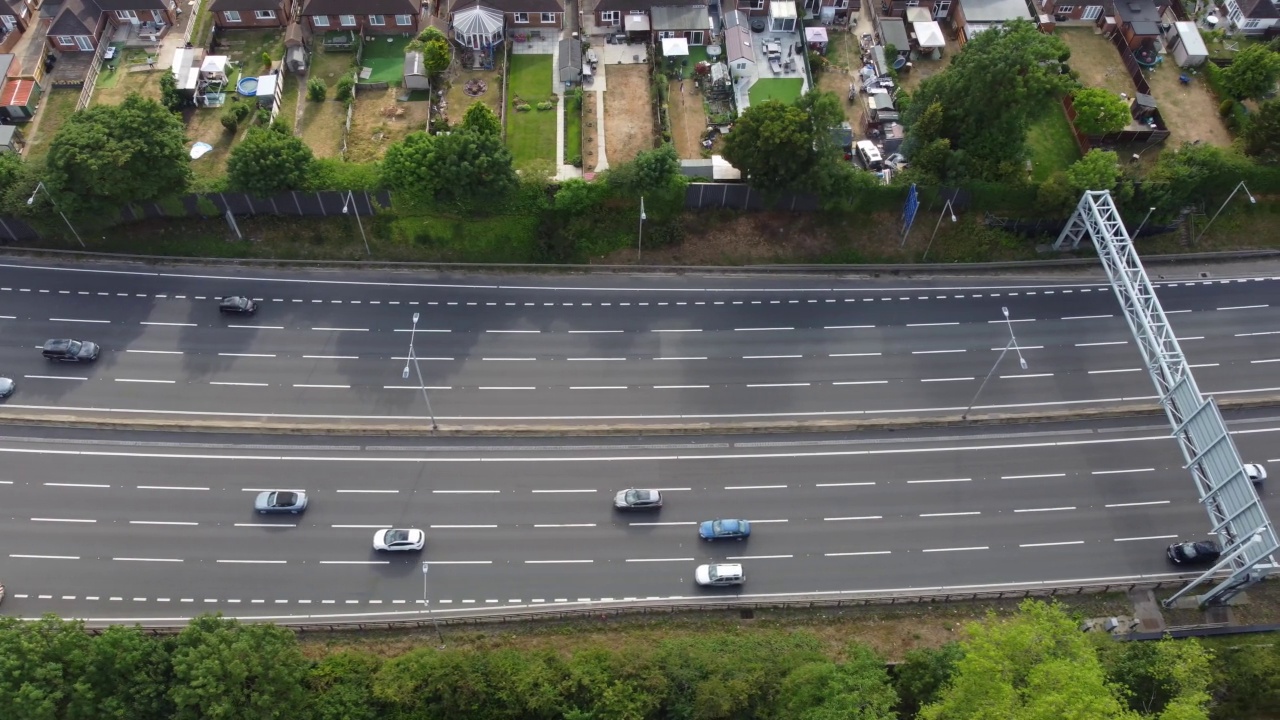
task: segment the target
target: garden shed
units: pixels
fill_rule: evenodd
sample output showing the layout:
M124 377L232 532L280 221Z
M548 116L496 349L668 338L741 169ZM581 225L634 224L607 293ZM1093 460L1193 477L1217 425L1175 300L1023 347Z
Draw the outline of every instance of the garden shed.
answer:
M751 77L755 72L756 63L749 29L747 25L743 24L730 27L725 31L725 59L734 78Z
M430 88L430 80L426 72L422 51L410 51L405 54L403 69L403 88L410 90L426 90Z
M561 83L567 88L581 83L583 66L582 59L582 42L576 38L567 38L559 41L558 56L558 76Z
M1166 35L1166 42L1170 47L1176 63L1181 67L1198 67L1208 60L1207 47L1194 22L1186 21L1180 21L1173 24L1172 33Z

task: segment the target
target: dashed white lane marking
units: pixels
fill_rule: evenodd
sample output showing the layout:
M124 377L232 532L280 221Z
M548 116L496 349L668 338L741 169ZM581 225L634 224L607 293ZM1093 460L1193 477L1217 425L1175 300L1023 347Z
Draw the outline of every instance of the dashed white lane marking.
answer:
M571 559L569 560L526 560L522 562L525 564L592 564L594 561L590 559Z
M284 330L284 326L272 326L248 325L228 324L227 328L256 329Z
M710 385L657 385L652 387L655 389L708 389Z
M1115 316L1111 314L1104 314L1102 315L1069 316L1060 318L1063 320L1077 320L1100 319L1111 318Z
M534 357L482 357L481 361L496 361L500 362L505 361L535 361L538 359Z
M833 522L869 520L876 520L883 519L883 516L878 515L874 516L858 516L836 517L824 517L823 520Z
M54 322L67 322L80 323L103 324L110 324L111 320L89 319L59 318L49 318L49 321Z
M269 528L292 527L297 527L297 523L235 523L234 527L262 527Z
M391 524L377 524L373 525L365 524L332 524L330 528L341 529L377 529L390 528Z
M218 381L210 381L209 385L224 386L260 387L268 387L269 383L240 382Z
M82 523L89 524L96 523L97 519L81 519L59 518L47 518L33 517L29 519L34 522L54 522L77 523Z
M567 357L566 361L625 361L628 359L624 357Z
M643 527L648 526L688 526L697 525L698 523L694 521L670 521L668 522L631 522L627 525L634 526L639 526Z
M1036 508L1022 509L1015 509L1014 512L1017 513L1052 512L1061 511L1070 511L1078 509L1074 506L1064 506L1062 507Z
M145 485L138 485L135 489L152 490L184 490L207 491L211 489L209 487L193 486L167 486Z
M569 390L624 390L629 389L628 386L570 386Z
M1221 311L1266 308L1270 306L1266 304L1258 304L1256 305L1236 306L1220 307L1216 309Z
M183 351L167 350L151 350L131 349L127 349L125 353L146 354L169 355L180 355L184 354Z
M150 321L143 321L139 324L149 326L160 326L183 327L197 327L196 323L161 322Z
M908 323L906 327L925 327L948 326L955 326L961 324L958 322L940 322L936 323Z
M1154 468L1135 468L1131 469L1109 470L1098 470L1089 472L1092 475L1099 475L1122 474L1129 473L1152 472L1156 469Z
M337 489L335 493L354 493L377 494L398 494L400 491L396 489Z
M974 516L983 514L980 511L963 511L959 512L931 513L920 514L917 516L923 518L942 517Z
M651 329L650 332L657 333L693 333L702 332L702 329Z
M847 329L872 329L876 327L875 325L847 325L843 326L824 326L824 329L828 330Z
M1085 541L1079 540L1075 541L1064 541L1056 542L1034 543L1020 544L1019 548L1029 548L1048 547L1074 545L1083 545Z
M351 385L325 384L294 384L293 387L298 388L325 389L350 389Z
M828 357L876 357L881 356L881 352L864 352L862 353L836 353L828 354Z
M1132 372L1140 372L1142 368L1124 368L1120 369L1098 370L1088 371L1088 374L1108 374Z
M626 559L625 562L632 563L668 562L692 562L696 559L692 557L687 557L685 558L638 558Z
M952 479L936 479L914 480L908 480L906 484L921 484L944 483L972 482L972 478L954 478Z
M1075 343L1075 347L1089 347L1102 346L1123 345L1127 345L1129 341L1110 341L1106 342Z
M795 359L805 357L800 355L758 355L742 356L742 359Z
M179 521L145 521L131 520L128 524L135 525L146 525L169 526L198 526L199 522Z
M656 357L655 360L685 361L707 360L707 356L690 356L686 357Z
M965 381L971 381L975 379L974 377L952 377L948 378L922 378L920 382L942 382Z
M1139 502L1123 503L1107 504L1103 506L1106 508L1116 508L1139 507L1163 505L1171 504L1169 500L1163 500L1161 501L1153 501Z
M214 562L224 564L268 564L272 565L287 564L287 560L254 560L232 559L219 559Z
M568 334L614 334L623 333L623 330L569 330Z
M927 350L913 351L910 353L914 355L919 354L937 354L960 353L968 352L964 349L950 349L946 350Z
M734 331L748 332L763 331L790 331L794 330L794 327L751 327L747 328L734 328Z
M1147 536L1137 537L1115 538L1115 542L1142 541L1147 540L1158 540L1173 539L1179 537L1176 535L1161 535L1157 536Z
M597 489L535 489L530 491L535 494L571 493L596 493Z
M479 386L478 390L536 390L537 388L533 386Z
M1032 374L1010 375L1000 375L999 378L1004 379L1026 379L1048 377L1052 377L1054 373L1030 373Z
M359 356L349 356L327 355L303 355L303 359L315 359L336 360L355 359L359 359Z
M1252 364L1256 364L1271 363L1280 362L1280 358L1274 358L1270 359L1251 360L1250 363Z
M465 561L427 561L426 565L491 565L494 561L486 560L469 560Z
M781 484L779 485L759 485L737 486L725 486L724 490L743 490L766 489L787 489L789 485Z
M261 358L273 358L278 357L274 354L246 353L228 353L220 352L217 356L230 357L238 357Z
M862 551L860 552L846 552L824 553L824 557L846 557L863 556L886 555L891 554L891 551Z
M390 565L390 560L376 560L372 561L368 560L358 561L327 561L323 560L318 563L324 565Z
M888 384L888 380L875 380L873 381L838 381L832 382L832 385L838 386L851 385L863 385Z
M437 489L432 491L433 494L497 494L501 492L500 490L477 490L473 489L453 490L447 490Z
M865 481L863 482L851 482L829 483L819 483L815 484L815 487L839 487L862 486L872 486L877 483L874 481Z
M922 552L926 553L943 552L952 552L975 551L989 550L989 546L972 546L968 547L938 548L923 549Z
M538 334L542 332L539 330L521 330L517 329L513 330L491 330L493 329L484 331L487 333L494 334Z
M150 379L120 378L114 378L114 382L153 384L175 384L176 380Z
M574 523L570 524L535 524L533 528L593 528L597 526L595 523Z
M754 560L777 559L789 559L794 557L793 555L788 554L784 555L767 555L745 556L727 556L727 560Z
M9 554L8 557L18 559L44 559L67 560L79 560L81 556L49 555L23 554Z
M173 558L150 558L128 557L112 557L112 561L139 562L158 562L179 563L184 562L183 559Z
M786 523L789 521L786 519L749 519L748 522L755 524L767 524L771 523L775 524L780 523Z
M1050 473L1048 474L1013 475L1007 476L1001 476L1001 479L1006 480L1032 479L1065 477L1067 473Z
M75 483L46 482L42 485L50 487L68 487L91 488L110 488L112 485L107 484Z
M480 524L462 525L449 525L430 525L429 529L491 529L499 527L495 524L489 525Z
M804 382L802 383L771 383L747 384L746 387L751 388L764 388L787 387L808 387L812 383Z
M1264 332L1259 332L1243 333L1235 334L1235 337L1239 337L1262 336L1280 334L1280 331L1262 331Z

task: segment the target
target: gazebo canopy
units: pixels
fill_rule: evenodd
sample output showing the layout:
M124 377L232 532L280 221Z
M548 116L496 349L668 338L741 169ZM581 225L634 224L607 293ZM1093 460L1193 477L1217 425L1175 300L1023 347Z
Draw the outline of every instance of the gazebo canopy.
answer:
M212 55L205 58L200 68L200 72L205 73L224 73L229 57L224 55Z
M689 56L689 48L687 39L683 38L662 38L663 55L667 57L682 56Z
M927 22L917 22L913 24L913 28L916 35L918 45L922 48L940 48L945 47L945 40L939 24L936 20Z
M463 35L479 35L490 36L502 30L503 26L503 15L497 10L477 5L455 13L453 17L453 29L455 33Z
M805 28L805 41L811 43L825 43L829 40L826 28L821 26L810 26Z

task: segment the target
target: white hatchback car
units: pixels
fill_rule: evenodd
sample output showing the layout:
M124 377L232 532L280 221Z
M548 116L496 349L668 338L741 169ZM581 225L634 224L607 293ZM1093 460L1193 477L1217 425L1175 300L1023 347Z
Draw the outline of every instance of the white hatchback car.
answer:
M423 531L416 529L384 529L376 531L373 540L373 548L377 551L421 551L425 544L425 535Z
M1264 482L1267 478L1267 473L1265 468L1258 464L1245 464L1243 466L1247 476L1257 490L1261 490L1263 486Z
M698 585L716 587L741 585L745 583L745 573L742 564L707 564L698 566L695 571L695 580Z

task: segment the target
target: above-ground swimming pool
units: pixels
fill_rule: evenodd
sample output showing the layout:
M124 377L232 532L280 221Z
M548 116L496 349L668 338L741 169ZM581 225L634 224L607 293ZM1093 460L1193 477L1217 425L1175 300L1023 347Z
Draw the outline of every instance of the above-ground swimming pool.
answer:
M239 80L237 84L237 91L241 96L251 97L255 96L258 88L258 77L244 77Z

